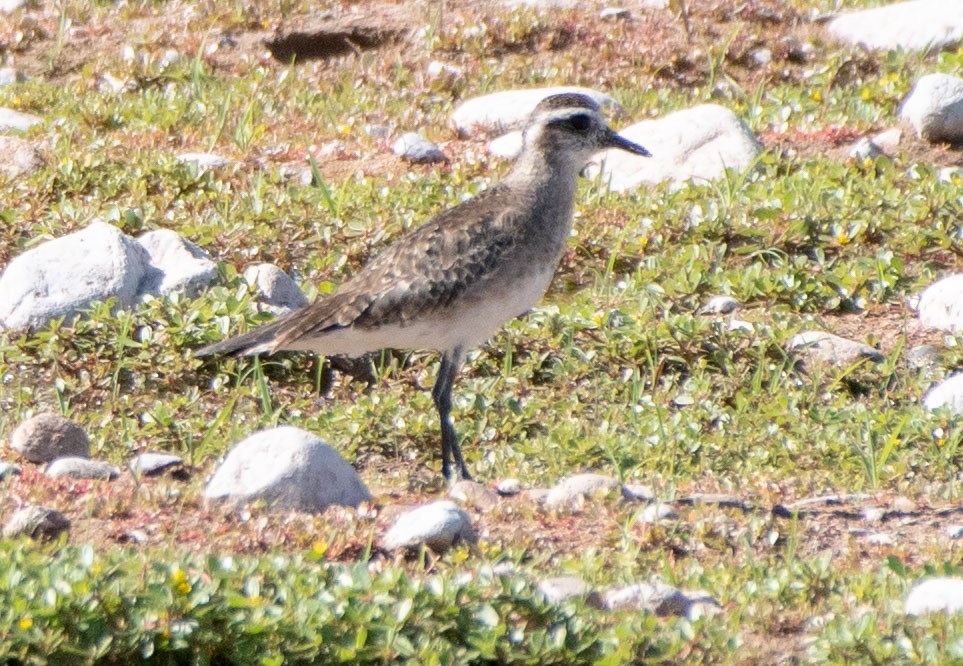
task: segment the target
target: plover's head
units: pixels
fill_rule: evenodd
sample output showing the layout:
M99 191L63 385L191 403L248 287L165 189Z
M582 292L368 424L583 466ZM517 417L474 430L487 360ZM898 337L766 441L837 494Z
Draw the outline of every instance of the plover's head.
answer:
M597 103L588 96L575 93L565 93L547 97L538 104L532 113L524 131L525 150L535 150L546 156L550 161L559 160L570 161L580 169L596 152L608 148L616 148L645 157L651 155L645 148L622 137L608 127Z

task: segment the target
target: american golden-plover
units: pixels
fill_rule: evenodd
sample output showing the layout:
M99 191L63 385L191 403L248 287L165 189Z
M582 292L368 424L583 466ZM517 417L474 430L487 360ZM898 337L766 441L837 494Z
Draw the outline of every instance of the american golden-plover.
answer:
M216 354L249 355L287 350L353 356L385 348L433 350L443 355L432 395L441 423L442 472L447 480L470 479L451 418L452 385L465 352L485 342L503 323L528 311L547 290L564 250L571 228L577 176L595 152L614 147L647 157L648 151L616 134L607 126L596 102L581 94L559 94L544 99L533 111L524 130L524 147L509 174L501 182L465 202L444 211L386 248L333 294L242 335L204 347L195 353L202 356Z

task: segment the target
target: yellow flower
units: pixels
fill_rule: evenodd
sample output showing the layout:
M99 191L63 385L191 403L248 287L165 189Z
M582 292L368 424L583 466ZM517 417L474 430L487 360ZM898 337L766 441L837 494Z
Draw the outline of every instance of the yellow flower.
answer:
M840 245L844 245L849 243L851 239L846 232L841 231L837 234L835 239Z
M28 616L20 619L18 624L19 628L23 630L27 630L31 628L33 624L33 620Z
M319 558L323 557L326 553L329 547L327 543L323 541L315 541L312 546L312 555Z
M173 570L171 577L171 583L172 587L179 595L188 595L193 588L187 578L186 574L182 569L178 568Z
M860 94L862 101L869 101L871 98L871 90L867 87L862 87Z
M820 91L818 90L814 90L810 92L810 97L813 101L817 102L821 102L822 100L822 95Z

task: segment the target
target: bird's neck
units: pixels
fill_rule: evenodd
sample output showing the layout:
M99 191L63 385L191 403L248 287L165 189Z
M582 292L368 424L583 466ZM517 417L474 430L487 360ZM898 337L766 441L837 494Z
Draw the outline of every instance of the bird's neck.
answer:
M582 165L577 163L572 155L559 152L546 152L535 150L525 150L518 157L511 171L502 181L508 185L521 191L529 191L537 194L538 198L548 196L555 202L570 208L574 198L577 177Z
M569 156L546 155L537 151L527 151L520 155L510 173L502 182L517 193L517 206L528 209L528 227L530 232L550 242L544 246L557 255L562 250L571 228L578 173L581 167Z

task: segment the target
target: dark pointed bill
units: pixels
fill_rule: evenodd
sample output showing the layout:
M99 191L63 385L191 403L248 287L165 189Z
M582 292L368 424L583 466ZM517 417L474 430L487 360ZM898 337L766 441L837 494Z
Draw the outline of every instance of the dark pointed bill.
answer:
M635 154L648 157L651 156L650 152L645 148L629 140L610 130L605 142L605 147L616 148Z

